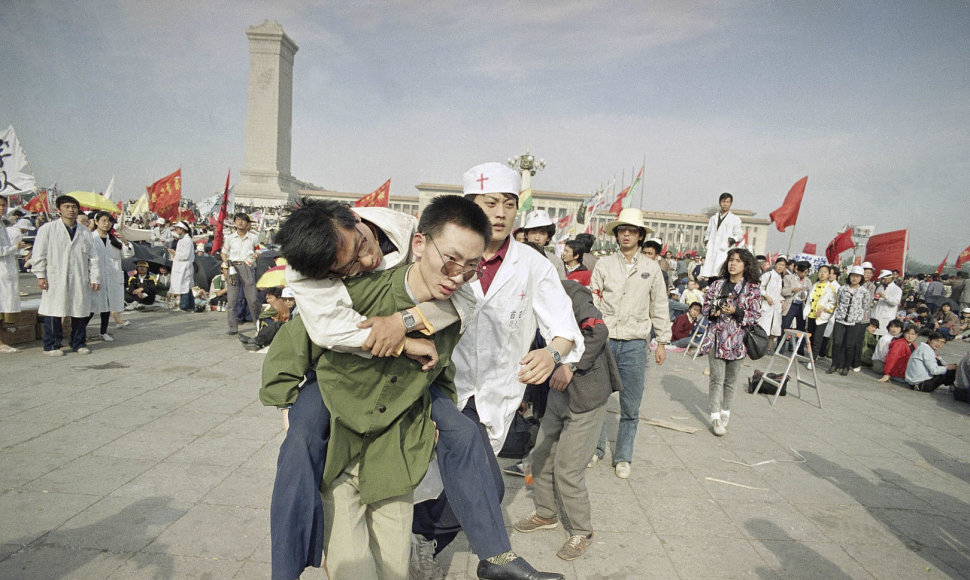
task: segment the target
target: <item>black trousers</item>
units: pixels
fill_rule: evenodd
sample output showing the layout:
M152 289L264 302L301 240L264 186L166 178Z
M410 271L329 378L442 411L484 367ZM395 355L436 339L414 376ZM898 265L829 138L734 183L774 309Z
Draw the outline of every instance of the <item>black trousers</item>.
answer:
M833 342L832 361L832 369L847 369L861 366L861 346L866 328L858 324L846 325L837 322L834 327L832 337Z

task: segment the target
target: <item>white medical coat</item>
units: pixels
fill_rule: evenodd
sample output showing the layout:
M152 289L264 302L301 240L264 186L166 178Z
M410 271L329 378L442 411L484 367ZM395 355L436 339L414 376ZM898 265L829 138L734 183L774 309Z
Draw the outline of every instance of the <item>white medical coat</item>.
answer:
M121 249L117 248L108 240L107 246L96 231L91 233L92 237L93 248L99 260L100 284L100 290L92 293L92 312L96 313L105 312L120 312L125 308L124 295L125 278L122 268L122 259L134 256L134 250L130 243L123 243Z
M762 297L761 304L761 316L759 320L759 324L769 336L781 336L782 302L783 302L781 293L783 282L782 276L772 269L762 274L760 284ZM768 296L772 299L773 304L769 305L763 297Z
M194 281L194 267L195 249L193 241L189 234L185 234L178 241L173 259L171 274L170 285L168 292L172 294L183 294L191 291Z
M719 212L712 215L705 235L706 249L706 256L699 275L705 277L714 277L719 275L720 269L726 259L730 247L728 239L732 239L738 242L743 238L743 231L740 218L729 211L718 226Z
M0 313L13 313L20 312L19 279L19 269L17 259L19 251L14 241L9 238L7 229L0 224Z
M39 227L35 240L31 260L31 271L40 279L46 279L50 288L42 292L38 314L44 316L84 318L91 314L91 283L100 281L99 263L89 231L82 225L78 225L72 240L66 226L60 218Z
M573 314L572 305L550 261L524 244L510 240L510 246L489 288L487 295L483 294L480 280L466 285L451 298L467 327L453 354L459 409L463 408L469 398L474 395L480 421L485 425L495 454L501 450L526 386L518 380L519 361L529 352L537 327L548 343L557 336L574 342L573 348L563 359L563 363L577 362L584 351L583 339Z
M896 317L902 297L902 288L891 282L888 286L881 285L876 289L876 293L881 294L880 298L876 300L871 312L871 317L876 319L880 322L879 327L874 334L880 336L888 333L888 323Z

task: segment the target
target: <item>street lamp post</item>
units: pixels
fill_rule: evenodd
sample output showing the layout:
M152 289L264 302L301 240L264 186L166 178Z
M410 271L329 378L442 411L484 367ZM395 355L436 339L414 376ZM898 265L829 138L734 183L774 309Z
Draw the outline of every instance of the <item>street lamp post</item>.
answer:
M527 147L526 153L516 158L510 158L506 161L510 167L521 171L521 191L531 188L531 177L546 167L546 162L541 158L536 160Z

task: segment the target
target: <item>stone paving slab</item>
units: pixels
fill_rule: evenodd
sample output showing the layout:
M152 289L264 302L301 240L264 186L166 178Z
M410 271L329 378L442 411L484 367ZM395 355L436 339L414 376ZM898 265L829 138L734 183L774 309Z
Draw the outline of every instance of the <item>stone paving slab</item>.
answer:
M953 401L946 388L927 395L880 383L867 371L843 377L821 374L823 409L809 387L770 406L769 398L738 392L727 437L715 438L706 425L707 384L706 361L671 353L665 366L649 368L641 416L668 420L700 429L694 435L640 424L630 480L615 478L608 458L587 472L596 534L592 550L575 562L563 562L554 555L568 536L563 528L523 535L508 528L513 548L541 568L559 571L574 579L673 578L933 578L970 577L970 405ZM234 337L225 336L223 313L185 314L157 311L125 313L133 326L114 331L115 343L92 343L93 354L47 359L36 342L0 361L0 578L98 579L265 578L269 576L269 501L282 431L278 413L256 402L262 356L244 351ZM462 534L440 557L450 579L474 578L477 559ZM531 492L520 478L508 477L503 511L507 525L533 510ZM968 348L948 343L944 357L955 362ZM611 399L606 423L615 429L619 404ZM746 363L741 379L768 362ZM322 570L308 570L303 578L324 578Z

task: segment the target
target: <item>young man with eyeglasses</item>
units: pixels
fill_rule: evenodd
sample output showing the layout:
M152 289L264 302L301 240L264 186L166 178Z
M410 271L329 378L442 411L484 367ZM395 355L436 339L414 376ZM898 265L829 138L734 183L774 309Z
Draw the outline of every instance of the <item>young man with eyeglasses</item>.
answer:
M403 246L403 235L414 218L380 208L358 208L355 215L348 207L332 202L306 201L283 225L276 238L289 262L288 282L301 291L297 297L306 331L316 345L328 346L333 350L371 356L362 346L369 330L356 328L359 315L344 283L360 271L371 270L410 256L410 252L388 252L387 241L393 240L394 248ZM288 432L281 449L271 507L272 561L273 578L297 578L306 566L321 566L324 512L318 491L327 452L330 416L318 393L312 371L300 391L291 377L278 378L265 368L261 401L281 407ZM467 477L468 473L485 472L494 459L473 422L458 412L453 399L434 385L431 389L431 417L440 433L437 446L438 464L446 492L460 500L459 516L482 560L511 551L501 512L500 495L489 480ZM436 255L441 264L440 274L446 277L429 290L436 300L447 300L460 285L453 281L469 282L477 275L477 260L460 260L452 248L431 233L424 236L426 257ZM399 323L403 339L405 322L412 328L422 326L426 335L435 330L430 321L432 301L425 301L417 307L379 318L393 333ZM435 367L436 351L423 348L426 341L389 339L393 355L402 345L407 356L424 357L426 369ZM451 197L433 201L424 214L430 219L438 207L458 204L462 212L481 215L480 211L464 199ZM378 340L370 351L376 353L383 348ZM449 330L447 322L438 326L438 333ZM373 241L388 238L375 249ZM526 569L536 573L523 559Z

